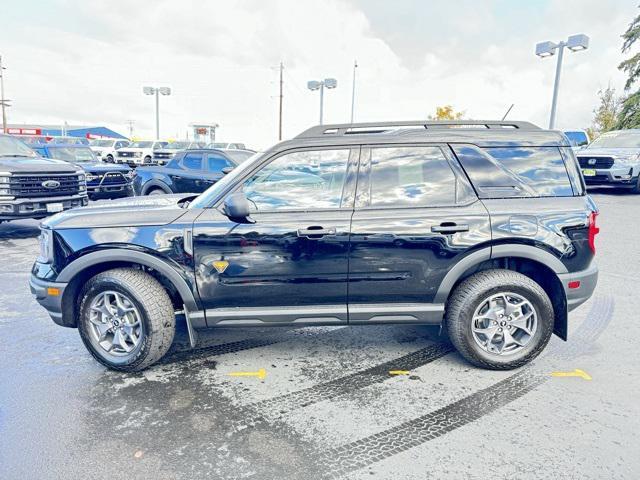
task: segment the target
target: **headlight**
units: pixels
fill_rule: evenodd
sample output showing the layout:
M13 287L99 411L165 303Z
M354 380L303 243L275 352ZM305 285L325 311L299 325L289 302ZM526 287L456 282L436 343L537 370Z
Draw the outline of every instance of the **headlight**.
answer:
M78 181L83 182L84 182L87 177L88 179L88 174L85 178L85 174L79 174L78 177Z
M81 184L79 187L79 191L81 192L86 190L86 188L87 188L85 184Z
M629 165L636 162L638 159L638 155L636 154L633 154L629 155L616 155L614 156L615 162L625 165Z
M142 157L143 153L141 152L135 152L134 155L136 157Z
M3 174L1 175L0 176L0 184L6 184L10 183L10 178L9 174Z
M51 263L53 260L53 234L51 230L47 229L41 229L39 239L39 254L36 260L41 263Z
M87 173L85 179L86 177L86 181L89 182L93 181L100 178L99 177L99 176L91 174L92 173Z

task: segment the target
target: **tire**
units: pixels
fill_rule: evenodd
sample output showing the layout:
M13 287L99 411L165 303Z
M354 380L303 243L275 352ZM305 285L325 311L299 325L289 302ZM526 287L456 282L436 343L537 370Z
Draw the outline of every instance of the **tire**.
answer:
M145 156L144 159L144 164L151 164L152 157L150 156Z
M636 194L640 194L640 174L636 180L636 182L635 186L630 189L631 193Z
M469 363L482 368L497 370L505 370L517 368L526 364L538 356L548 343L554 327L554 310L549 297L539 284L523 274L508 270L495 269L480 272L469 277L456 287L447 302L445 323L448 336L456 349ZM500 305L504 305L508 298L510 308L515 307L515 302L524 299L528 304L521 307L519 311L500 317ZM511 317L515 323L532 322L535 318L535 330L529 323L525 324L531 335L525 334L527 330L510 325ZM490 298L494 299L495 310L480 310L491 306ZM505 334L511 335L516 340L507 342ZM476 312L481 320L473 320ZM495 324L489 318L496 317ZM506 349L513 348L512 352Z
M128 268L117 268L100 273L89 280L81 293L80 316L78 323L78 329L83 342L93 357L100 363L113 370L130 372L141 371L154 364L164 356L172 344L175 332L175 318L173 305L166 291L154 277L142 271ZM116 347L116 334L113 329L107 330L110 322L103 323L106 315L98 311L97 303L106 296L113 296L109 303L113 306L113 298L119 295L123 305L136 311L121 315L118 307L120 337L126 336L123 329L127 327L135 329L126 322L133 323L134 318L138 319L137 341L133 341L134 336L127 336L130 342L126 344L130 351L123 352L124 348ZM109 344L109 336L113 345L110 353L98 340L101 331L107 331L105 343ZM92 311L94 315L92 323Z
M106 158L108 163L114 163L114 159L113 155L109 154L108 154Z
M158 187L155 187L150 189L144 194L147 195L163 195L167 193L163 190L164 189Z

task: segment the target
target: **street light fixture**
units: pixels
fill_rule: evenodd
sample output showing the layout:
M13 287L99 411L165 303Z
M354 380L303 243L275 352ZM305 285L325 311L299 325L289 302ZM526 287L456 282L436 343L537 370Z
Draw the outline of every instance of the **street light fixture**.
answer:
M563 56L564 46L573 52L585 50L589 47L589 37L583 34L571 35L567 40L556 43L549 41L538 43L535 51L536 55L542 58L553 56L557 51L558 55L552 101L549 128L552 129L555 127L555 122L559 85Z
M321 81L317 81L313 80L307 82L307 88L312 91L320 90L320 120L319 122L322 126L323 120L323 108L324 88L332 89L337 87L337 80L333 78L326 78Z
M146 95L155 95L156 117L156 140L160 140L159 127L159 95L169 96L171 93L171 89L168 87L157 87L143 86L143 93Z

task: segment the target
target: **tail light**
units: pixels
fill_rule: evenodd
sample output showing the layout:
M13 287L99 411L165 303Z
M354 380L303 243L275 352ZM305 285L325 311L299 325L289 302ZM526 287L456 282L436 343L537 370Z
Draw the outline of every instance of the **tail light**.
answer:
M600 229L597 227L596 223L598 212L594 211L590 213L588 221L588 239L589 247L594 254L596 253L595 242L595 236L599 233Z

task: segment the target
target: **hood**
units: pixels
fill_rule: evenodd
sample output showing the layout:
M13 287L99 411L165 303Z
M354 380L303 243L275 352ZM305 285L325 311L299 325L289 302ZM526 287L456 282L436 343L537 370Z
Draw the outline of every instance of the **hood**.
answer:
M614 156L619 155L625 157L627 157L635 154L636 155L640 153L640 148L586 148L576 152L576 156L582 157L597 156Z
M80 168L87 172L95 173L100 172L118 172L127 173L132 169L127 166L120 164L107 164L99 162L80 163L76 164L78 168Z
M160 226L172 223L178 219L188 211L180 205L181 201L194 197L194 195L176 194L170 195L143 197L134 197L117 200L111 200L107 202L97 202L85 207L77 208L56 214L42 222L43 227L54 229L77 228L124 227L133 226Z
M33 173L37 174L44 173L72 173L78 171L79 167L66 161L51 159L40 157L0 157L0 171L6 171L12 173Z
M117 152L142 152L152 150L152 147L140 148L129 147L125 147L117 150Z

